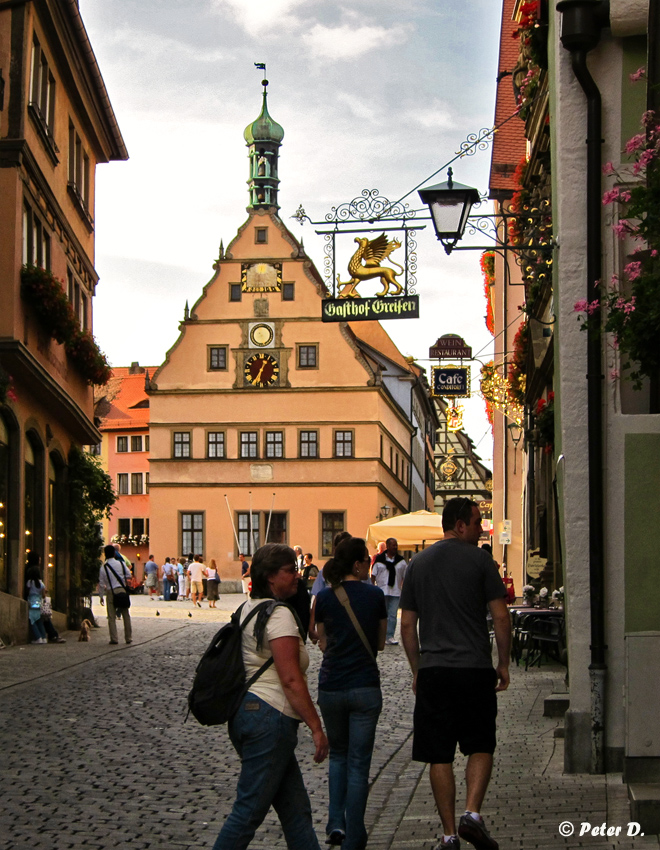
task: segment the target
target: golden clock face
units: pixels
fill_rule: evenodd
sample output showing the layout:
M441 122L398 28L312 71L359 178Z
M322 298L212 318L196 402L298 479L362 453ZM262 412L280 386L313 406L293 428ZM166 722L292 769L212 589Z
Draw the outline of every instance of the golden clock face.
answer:
M278 379L279 375L279 365L276 359L271 355L262 353L253 355L246 360L244 369L245 379L248 384L257 387L265 387L273 385Z
M252 344L261 347L267 347L272 341L274 336L272 327L266 324L261 323L253 326L250 330L249 334Z

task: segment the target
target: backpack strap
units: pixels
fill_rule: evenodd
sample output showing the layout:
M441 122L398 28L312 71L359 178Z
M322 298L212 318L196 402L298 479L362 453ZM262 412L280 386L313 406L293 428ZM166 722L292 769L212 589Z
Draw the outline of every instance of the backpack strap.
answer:
M106 560L104 565L106 570L106 574L108 578L108 581L110 585L110 589L112 592L112 588L108 572L108 568L112 572L115 577L124 591L129 592L126 586L122 580L115 571L109 564Z

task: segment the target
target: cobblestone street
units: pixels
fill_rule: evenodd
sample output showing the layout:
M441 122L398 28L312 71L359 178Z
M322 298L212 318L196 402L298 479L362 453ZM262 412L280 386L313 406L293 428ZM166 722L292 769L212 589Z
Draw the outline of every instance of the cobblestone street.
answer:
M239 765L225 729L203 729L192 719L184 724L186 695L199 657L218 625L242 601L239 595L221 597L218 610L194 609L190 603L165 603L134 597L134 645L109 646L104 611L94 608L102 628L93 632L91 643L79 643L71 632L65 645L10 647L0 651L2 794L0 806L0 847L14 850L92 850L111 848L210 848L233 801ZM625 789L620 776L562 776L563 745L553 733L561 721L543 717L543 698L563 682L563 671L546 666L526 672L514 667L512 687L500 699L499 743L495 772L483 812L502 848L658 848L658 836L625 837L629 815ZM367 816L370 850L432 850L441 831L424 767L410 760L413 698L405 655L400 647L387 647L380 659L385 703L372 767L372 787ZM317 832L323 837L327 792L327 765L313 765L311 737L302 727L298 754L312 802ZM285 847L277 819L270 815L251 846L265 850ZM624 826L619 839L578 836L582 822ZM311 646L310 688L314 695L320 652ZM560 837L557 826L567 820L577 827L572 838Z

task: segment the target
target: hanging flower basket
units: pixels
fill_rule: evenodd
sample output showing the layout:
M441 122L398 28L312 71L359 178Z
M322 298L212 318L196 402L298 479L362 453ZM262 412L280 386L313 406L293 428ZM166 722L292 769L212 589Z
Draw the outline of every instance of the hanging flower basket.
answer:
M64 283L47 270L31 265L25 265L21 271L21 293L23 298L30 306L38 318L43 329L57 342L64 345L68 357L88 384L93 385L105 385L113 374L104 354L99 348L90 332L81 328L72 306L67 297Z

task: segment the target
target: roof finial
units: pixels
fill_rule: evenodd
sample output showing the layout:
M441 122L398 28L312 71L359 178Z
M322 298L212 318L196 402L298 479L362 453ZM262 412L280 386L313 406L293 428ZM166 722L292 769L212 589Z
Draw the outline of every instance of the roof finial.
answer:
M264 95L268 94L267 93L268 80L266 78L266 63L254 63L255 68L260 69L264 71L264 79L262 80L262 84L264 88Z
M189 307L188 300L186 300L184 311L184 321L187 321L189 318Z

